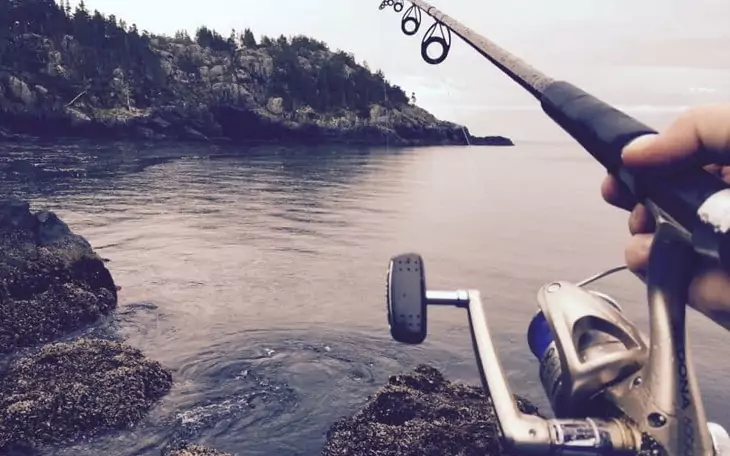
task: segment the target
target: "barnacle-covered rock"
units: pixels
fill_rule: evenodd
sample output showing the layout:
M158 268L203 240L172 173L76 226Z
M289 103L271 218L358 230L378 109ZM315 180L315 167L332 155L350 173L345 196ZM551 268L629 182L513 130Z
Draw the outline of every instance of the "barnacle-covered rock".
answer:
M434 367L420 365L412 373L390 377L388 384L376 393L361 411L334 424L327 434L327 440L322 452L322 456L469 456L502 455L503 451L499 439L499 428L492 402L481 388L448 382ZM518 397L517 402L521 411L530 414L538 414L537 408L524 399Z
M69 444L81 438L89 438L104 430L124 428L140 421L154 403L171 389L172 375L158 363L147 359L140 351L125 344L106 340L80 339L73 342L47 345L34 354L16 361L0 381L0 454L11 448L23 447L27 448L45 444Z
M117 290L111 275L100 258L84 238L71 232L67 225L52 212L43 211L31 214L29 203L16 198L0 199L0 353L7 353L19 348L50 341L95 321L115 308L117 304Z

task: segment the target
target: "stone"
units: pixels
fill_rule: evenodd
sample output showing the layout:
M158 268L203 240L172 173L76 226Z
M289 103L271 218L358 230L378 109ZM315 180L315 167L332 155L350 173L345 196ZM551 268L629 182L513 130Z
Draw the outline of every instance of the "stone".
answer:
M53 212L42 211L32 214L29 203L14 197L0 199L0 353L7 353L17 349L51 341L94 322L117 306L116 286L102 259L95 253L86 239L73 233Z
M387 385L377 392L359 412L334 424L328 433L322 456L448 456L491 456L504 454L499 438L499 429L493 405L481 388L449 382L433 367L420 365L411 374L392 376ZM539 410L525 399L516 397L521 412L537 415Z
M36 98L34 93L24 81L14 76L9 76L7 84L10 94L25 104L28 105L35 103Z
M37 352L13 363L0 381L0 452L4 453L14 448L33 448L42 445L63 445L94 436L105 430L126 428L140 421L148 411L172 387L172 375L157 362L148 360L140 351L122 343L98 339L80 339L73 342L47 345Z
M283 98L279 97L270 98L267 103L267 109L271 114L279 115L283 114L284 110L283 102Z

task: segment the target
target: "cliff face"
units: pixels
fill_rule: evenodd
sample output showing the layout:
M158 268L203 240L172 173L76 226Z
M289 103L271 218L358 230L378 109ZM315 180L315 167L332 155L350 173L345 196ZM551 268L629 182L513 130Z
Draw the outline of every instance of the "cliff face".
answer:
M413 103L400 88L389 83L380 71L374 73L348 53L330 50L326 44L303 36L255 39L250 29L225 39L213 31L201 27L194 40L182 31L174 37L154 36L96 12L92 15L81 6L72 12L70 7L55 4L53 0L0 0L0 137L18 133L39 136L63 135L192 139L226 139L239 141L356 142L383 144L387 138L394 144L466 144L468 133L462 126L439 120ZM506 138L492 138L491 143L510 144Z

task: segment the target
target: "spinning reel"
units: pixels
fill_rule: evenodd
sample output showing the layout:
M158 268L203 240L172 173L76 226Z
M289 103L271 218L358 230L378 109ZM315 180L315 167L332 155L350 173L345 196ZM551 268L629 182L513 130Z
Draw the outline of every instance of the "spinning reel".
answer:
M408 344L421 344L427 336L428 306L453 306L467 310L477 363L484 388L490 392L506 446L513 454L635 454L652 447L654 454L711 455L730 455L730 437L722 427L706 420L686 338L685 301L689 268L685 249L670 228L662 225L657 232L651 256L648 285L651 334L647 339L624 315L618 303L607 295L586 288L590 283L626 268L615 268L578 283L555 281L543 286L538 293L538 311L528 326L527 337L530 349L540 362L539 376L556 418L548 419L520 413L494 346L488 325L486 308L478 290L434 291L426 289L424 262L420 255L413 253L398 255L391 259L387 275L387 309L391 335L397 341Z

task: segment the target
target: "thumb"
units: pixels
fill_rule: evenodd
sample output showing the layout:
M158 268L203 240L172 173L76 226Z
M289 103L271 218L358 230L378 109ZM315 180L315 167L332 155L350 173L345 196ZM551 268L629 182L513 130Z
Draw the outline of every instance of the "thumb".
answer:
M677 164L687 161L698 162L703 165L713 163L730 164L730 104L703 106L691 109L681 115L661 133L641 136L633 140L624 148L622 158L625 165L630 167L655 166Z

